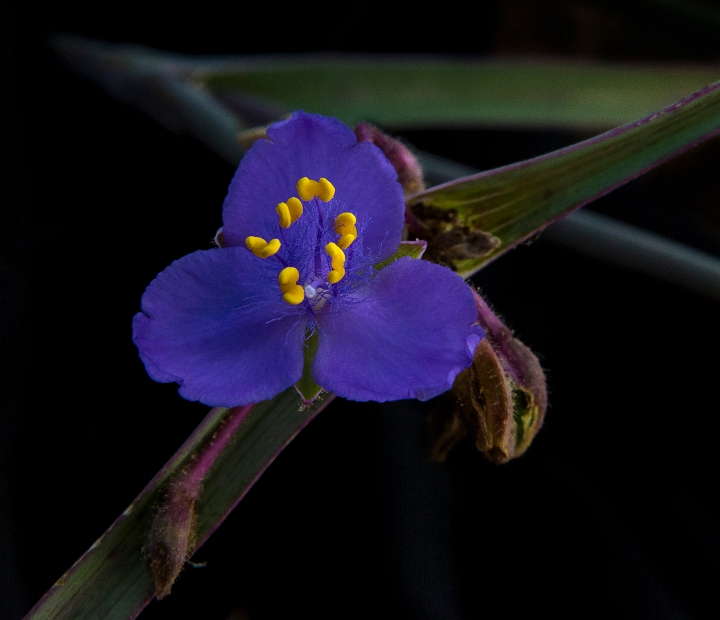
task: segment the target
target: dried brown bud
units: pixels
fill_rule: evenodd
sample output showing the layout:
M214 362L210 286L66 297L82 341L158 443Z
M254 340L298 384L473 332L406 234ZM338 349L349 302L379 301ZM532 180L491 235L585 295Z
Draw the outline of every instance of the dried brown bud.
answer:
M455 269L454 260L482 258L492 252L501 244L501 240L493 235L481 230L472 230L467 226L462 225L458 212L454 209L442 209L420 203L406 209L406 222L408 226L408 236L428 241L428 248L424 259Z
M148 550L150 558L150 565L156 584L155 596L160 600L169 594L172 586L184 566L186 561L192 554L196 540L196 520L195 505L199 492L199 486L194 479L188 481L182 473L178 480L171 483L169 491L159 508L152 525Z

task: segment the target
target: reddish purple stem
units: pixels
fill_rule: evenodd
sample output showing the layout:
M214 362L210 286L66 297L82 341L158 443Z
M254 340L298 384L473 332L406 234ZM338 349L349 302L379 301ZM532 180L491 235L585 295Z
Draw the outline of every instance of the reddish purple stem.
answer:
M185 469L180 483L189 495L195 499L198 497L201 484L210 469L222 453L236 431L252 409L253 404L230 409L224 422L209 443L199 452Z

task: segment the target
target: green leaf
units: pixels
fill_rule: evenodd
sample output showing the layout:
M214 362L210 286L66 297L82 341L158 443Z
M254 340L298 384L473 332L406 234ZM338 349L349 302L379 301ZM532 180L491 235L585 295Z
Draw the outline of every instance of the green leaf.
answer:
M486 263L537 232L553 221L640 175L659 163L720 132L720 82L705 88L677 103L640 120L574 145L543 156L441 185L409 198L408 204L453 211L460 224L472 230L482 230L499 238L502 244L482 258L454 261L460 275L468 277Z
M61 36L53 38L53 47L68 63L69 67L104 86L112 95L134 104L174 130L187 130L224 157L237 161L239 150L235 137L241 129L273 121L296 109L336 116L349 125L367 120L387 128L458 127L478 126L606 129L636 119L720 78L717 66L629 66L546 59L532 60L460 59L424 56L314 55L211 57L185 57L132 45L109 44L73 37Z
M195 432L119 518L57 582L29 613L25 620L97 620L124 620L135 617L152 599L155 587L144 549L148 541L151 524L168 483L189 463L194 455L211 441L231 410L217 407L211 411ZM197 548L208 538L277 455L311 419L315 417L334 397L316 400L310 407L303 408L295 388L290 388L273 399L253 406L228 445L203 480L202 492L196 505L197 517Z
M391 128L487 126L586 128L601 129L625 123L666 105L720 77L716 67L677 67L617 66L558 60L506 60L486 59L468 60L415 56L408 57L297 55L290 57L244 58L199 68L191 79L231 107L249 105L236 96L252 97L269 108L287 112L299 109L336 116L349 125L365 120Z
M363 119L394 127L482 125L592 127L624 122L717 78L714 68L648 69L552 63L466 62L420 59L384 61L379 59L299 58L207 60L177 57L135 47L109 45L59 38L54 44L76 69L104 85L113 95L140 106L168 126L189 131L229 161L238 161L241 151L236 139L251 111L264 113L267 121L295 108L335 115L350 123ZM443 209L456 209L462 221L496 235L502 243L489 259L566 213L718 131L720 120L718 86L712 86L683 102L641 121L556 153L434 189L411 199ZM230 410L216 409L110 529L90 548L33 609L27 618L133 618L152 599L154 586L143 552L157 506L168 484L213 437ZM255 405L203 482L203 491L196 505L198 546L202 544L286 444L332 399L332 395L301 411L297 390L291 388L270 401ZM484 264L486 259L457 264L464 276Z

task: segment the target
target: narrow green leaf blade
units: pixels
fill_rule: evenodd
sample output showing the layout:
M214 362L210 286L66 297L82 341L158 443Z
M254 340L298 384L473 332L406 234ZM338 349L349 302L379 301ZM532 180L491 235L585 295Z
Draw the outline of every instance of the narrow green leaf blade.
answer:
M388 56L345 54L209 57L176 55L134 45L119 45L66 36L54 37L53 46L71 69L104 86L112 95L139 107L173 130L187 130L230 161L239 158L236 133L246 127L271 122L296 109L336 116L350 125L366 120L387 128L458 127L478 126L606 129L628 122L662 107L720 78L720 65L648 65L606 64L547 59L465 59L418 55Z
M306 56L230 59L199 67L191 76L192 80L215 95L230 108L248 106L248 96L265 103L269 109L288 112L299 109L335 116L349 124L366 121L393 128L492 126L604 129L625 123L666 105L720 78L720 67L709 66L679 67L614 65L545 59L533 60L461 59L415 56L402 57L310 55Z
M228 415L229 409L217 408L212 410L193 434L135 500L100 538L91 547L53 586L28 614L25 620L125 620L135 617L152 599L155 587L144 552L157 505L161 501L167 483L187 465L192 455L209 443ZM273 399L252 406L230 443L204 479L202 493L196 505L198 547L209 537L274 459L299 431L333 399L332 395L315 401L310 407L302 408L296 388L290 388Z
M457 211L461 223L469 228L489 232L501 240L500 246L484 258L456 261L455 266L463 276L468 277L483 265L564 215L640 175L654 166L720 132L720 83L715 83L672 105L645 118L574 145L543 156L441 185L411 197L408 202L411 206L418 204Z

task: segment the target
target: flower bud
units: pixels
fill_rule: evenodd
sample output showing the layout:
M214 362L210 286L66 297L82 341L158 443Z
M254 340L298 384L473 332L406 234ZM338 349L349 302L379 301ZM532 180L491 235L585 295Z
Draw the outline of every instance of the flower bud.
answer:
M545 377L537 357L524 344L514 337L511 332L493 312L479 294L473 290L478 312L478 322L486 332L486 337L479 344L475 352L472 365L457 376L452 389L454 405L447 399L434 409L429 420L431 437L431 459L443 461L449 451L470 431L477 447L489 461L503 463L524 453L542 425L547 404L547 395Z
M376 145L385 155L397 172L399 181L406 196L425 190L422 169L417 159L407 147L398 140L389 136L376 127L368 123L361 122L355 127L355 132L358 142L369 141Z
M156 584L155 596L160 600L168 595L174 582L183 568L186 561L191 555L196 541L196 517L195 506L199 493L199 483L195 481L193 476L189 477L181 474L178 479L170 484L169 490L153 521L148 549L150 564Z
M500 244L500 239L482 230L473 230L461 223L457 209L441 209L420 203L407 208L405 214L407 233L407 238L424 240L428 242L428 249L424 259L455 269L454 261L458 260L480 258L495 250ZM395 169L406 198L425 189L421 165L417 159L405 145L368 123L359 123L355 129L355 134L359 142L370 141L381 149Z

